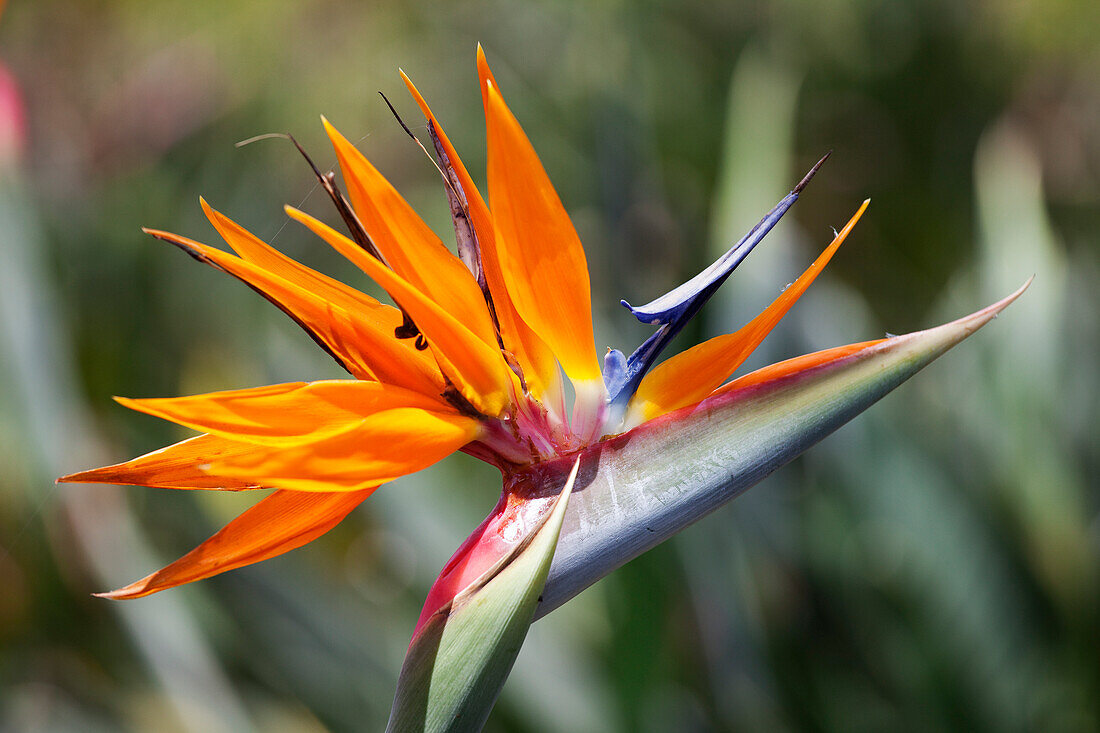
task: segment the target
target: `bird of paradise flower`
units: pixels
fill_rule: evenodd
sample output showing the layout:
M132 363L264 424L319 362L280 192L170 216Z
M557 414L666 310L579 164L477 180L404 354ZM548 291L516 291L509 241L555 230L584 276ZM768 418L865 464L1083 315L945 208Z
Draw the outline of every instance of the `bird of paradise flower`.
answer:
M545 613L606 573L722 503L834 429L996 315L1026 288L975 314L930 331L842 346L783 362L727 382L833 257L869 204L865 201L811 266L749 324L657 363L665 347L795 202L820 163L737 244L693 279L640 308L623 303L639 321L658 327L629 357L612 348L599 360L593 336L589 275L581 242L534 149L504 100L479 46L477 62L487 127L489 203L483 198L435 116L407 76L401 75L420 108L450 204L457 246L457 258L364 156L324 118L348 192L314 168L349 231L347 236L293 207L285 211L350 260L392 297L393 307L288 258L201 200L204 213L236 255L168 232L145 230L248 285L296 321L354 379L301 382L167 399L117 399L122 405L193 428L202 434L124 463L65 476L59 481L116 483L180 489L276 489L181 559L125 587L98 595L116 599L137 598L269 558L308 543L332 528L383 484L462 450L499 468L506 479L500 503L447 564L429 594L413 637L501 567L548 517L564 485L597 486L574 511L569 548L560 548L537 613ZM635 497L670 479L667 467L716 463L717 469L694 483L686 501L661 502L664 512L614 501L612 527L600 511L599 477L629 463ZM716 455L699 436L719 434L718 443L730 445L729 430L761 434L747 464L730 453ZM799 424L781 429L788 414ZM572 384L571 405L563 376Z

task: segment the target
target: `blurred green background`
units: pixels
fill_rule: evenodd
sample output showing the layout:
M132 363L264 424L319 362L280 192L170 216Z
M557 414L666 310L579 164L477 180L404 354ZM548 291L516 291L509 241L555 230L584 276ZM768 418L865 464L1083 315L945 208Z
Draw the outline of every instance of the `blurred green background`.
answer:
M0 333L0 731L345 731L382 729L405 647L426 589L448 556L494 503L500 478L463 455L383 489L329 535L290 555L143 600L112 604L88 595L135 579L190 549L252 501L240 495L52 484L56 475L130 457L183 437L184 431L114 405L110 395L164 396L340 375L309 339L253 292L140 233L143 224L213 241L198 195L303 261L365 288L361 275L284 217L283 202L330 215L305 166L285 140L233 145L258 133L292 131L323 167L335 164L317 119L323 112L375 161L447 240L449 221L437 175L396 125L375 92L384 90L411 123L420 121L395 72L401 64L429 99L472 170L484 170L484 138L473 50L482 41L508 100L535 143L585 242L593 277L598 346L634 347L646 334L616 302L643 302L695 273L760 217L826 149L836 152L795 208L706 310L690 340L738 327L794 279L868 195L874 203L838 257L747 367L834 345L923 328L978 309L1036 274L1032 289L995 323L746 496L616 573L534 627L489 726L490 731L1022 730L1087 731L1100 728L1100 449L1096 421L1100 399L1100 4L1089 0L642 2L217 2L12 0L0 20Z

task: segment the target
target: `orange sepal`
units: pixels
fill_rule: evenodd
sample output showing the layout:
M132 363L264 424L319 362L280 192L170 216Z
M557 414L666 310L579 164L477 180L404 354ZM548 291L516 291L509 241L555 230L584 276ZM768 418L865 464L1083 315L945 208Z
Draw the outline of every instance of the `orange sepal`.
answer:
M552 353L546 345L519 316L506 287L497 252L497 236L491 214L483 198L440 123L409 77L402 70L401 75L409 91L434 129L467 199L469 217L478 240L485 279L493 300L502 339L506 348L514 355L523 372L529 391L553 405L561 404L561 382L556 361Z
M386 262L394 271L457 318L488 345L496 346L496 332L482 292L473 276L463 263L449 251L427 225L362 153L322 117L322 121L336 152L355 212Z
M216 534L186 555L162 569L125 587L96 595L112 599L129 599L143 597L162 590L205 578L279 555L308 543L331 529L372 493L376 487L353 492L306 493L283 490L277 490L237 517Z
M715 396L777 380L799 373L805 372L828 363L836 361L883 342L888 339L876 339L832 348L790 359L767 366L750 373L721 386L708 396Z
M311 216L291 207L285 207L288 215L306 226L358 266L388 292L409 315L426 338L434 352L441 357L441 366L461 393L483 414L497 417L511 402L511 386L512 374L498 348L480 339L460 320L395 272L364 252L351 240Z
M575 383L602 380L593 338L590 282L585 254L578 236L531 143L500 95L479 46L478 63L486 115L488 155L488 180L490 205L497 235L496 246L503 278L518 314L549 347L566 373Z
M433 398L402 388L375 382L347 380L326 380L308 383L298 382L172 398L135 399L115 398L124 406L204 432L247 443L282 448L308 444L360 429L365 421L380 419L395 411L409 409L425 412L453 413L454 409ZM245 459L249 452L243 451L207 463Z
M242 258L296 285L333 304L353 312L361 307L372 311L391 308L380 303L374 298L310 268L281 253L228 217L209 206L201 196L200 204L207 218L226 242ZM389 316L399 321L400 315Z
M439 394L444 388L443 379L430 355L415 349L409 340L397 340L393 330L403 322L398 309L377 302L372 306L364 301L354 311L350 311L254 263L218 249L168 232L146 229L147 233L181 247L194 257L238 278L260 293L292 318L355 377L383 381L427 394Z
M285 448L267 448L211 461L208 471L220 475L239 476L248 480L298 491L327 492L337 490L354 491L412 473L435 463L479 437L482 428L478 420L460 415L413 408L395 408L361 420L354 429L322 440Z
M57 483L97 483L146 486L155 488L240 490L263 488L253 482L237 478L216 475L203 471L199 467L217 458L255 450L257 446L212 435L201 435L177 443L122 463L71 474L58 479Z
M759 315L735 333L712 338L664 361L643 378L631 403L630 410L633 416L627 422L634 424L700 401L725 381L749 356L812 283L838 249L868 206L869 200L864 202L856 213L812 265Z

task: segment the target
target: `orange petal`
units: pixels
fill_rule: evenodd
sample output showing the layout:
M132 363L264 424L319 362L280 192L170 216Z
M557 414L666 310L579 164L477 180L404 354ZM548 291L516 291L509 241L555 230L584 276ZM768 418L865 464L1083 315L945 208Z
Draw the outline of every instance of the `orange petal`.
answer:
M481 289L467 267L445 247L439 239L392 186L362 154L326 120L321 119L336 151L353 206L364 227L389 266L402 277L457 318L488 345L497 346L496 332Z
M735 333L713 338L664 361L643 378L631 403L628 424L636 424L673 410L698 402L718 387L743 363L805 291L829 261L867 208L869 199L861 207L813 264L770 305L754 319Z
M410 316L427 339L432 349L441 360L441 366L461 393L483 414L497 416L511 403L511 384L512 374L495 343L491 345L479 338L451 313L395 272L364 252L351 240L311 216L291 207L286 207L287 214L302 223L352 261L389 293Z
M496 246L504 280L517 312L550 348L566 373L576 383L602 381L593 335L590 284L586 260L580 240L563 206L530 142L500 95L479 47L478 64L485 104L488 147L488 179L490 202L497 235Z
M784 378L793 374L805 372L816 367L844 358L862 350L881 343L888 339L877 339L832 348L797 357L764 367L723 385L710 394L713 396Z
M93 483L137 485L159 488L186 489L213 489L234 490L263 488L250 481L224 476L217 476L201 470L199 466L204 465L217 458L255 450L256 445L234 441L212 435L200 435L152 452L123 463L68 475L58 479L58 483Z
M434 129L467 199L470 219L479 243L486 282L492 297L504 345L515 357L522 370L529 390L550 404L561 404L561 384L556 360L546 345L519 316L505 285L498 257L495 227L487 205L441 125L422 96L407 75L401 72L403 80L425 116Z
M279 490L271 494L233 520L215 535L172 564L124 588L96 595L113 599L137 598L267 559L304 545L330 530L373 492L375 487L354 492L308 493Z
M323 440L289 448L273 448L225 457L211 462L209 469L214 474L239 476L258 483L301 491L329 492L335 490L353 491L397 478L429 466L480 436L481 426L477 420L459 415L412 408L398 408L362 420L355 429Z
M358 308L365 308L372 311L388 308L373 298L336 280L303 265L281 253L229 218L210 207L204 199L200 197L200 203L206 216L224 240L244 259L312 293L322 299L353 312ZM400 315L395 315L396 320L400 321Z
M365 420L385 416L394 411L411 408L421 411L454 410L440 404L438 400L403 388L372 382L345 380L327 380L309 383L299 382L173 398L136 399L116 398L124 406L198 430L238 441L275 447L289 447L333 437L359 428ZM239 451L226 459L243 459L249 452Z
M365 301L350 311L249 261L189 239L165 232L146 229L147 233L181 247L194 257L238 278L259 292L293 319L354 376L393 384L427 394L439 395L446 386L431 355L415 349L409 340L397 340L393 331L404 320L397 309L376 302L373 306Z

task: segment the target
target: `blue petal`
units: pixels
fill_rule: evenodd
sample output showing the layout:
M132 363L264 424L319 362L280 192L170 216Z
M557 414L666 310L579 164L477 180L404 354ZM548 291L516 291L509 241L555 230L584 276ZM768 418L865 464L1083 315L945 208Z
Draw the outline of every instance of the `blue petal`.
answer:
M647 304L637 307L631 306L626 300L620 301L641 322L661 327L626 359L624 374L611 381L607 358L605 358L604 375L610 397L610 404L615 408L622 409L635 392L640 381L666 346L703 306L733 271L778 222L798 198L801 191L828 157L827 153L806 175L794 189L785 197L735 245L708 267L690 280Z
M640 322L650 324L668 324L683 318L685 313L694 310L708 299L782 217L798 198L798 194L790 193L734 246L696 276L667 293L642 306L632 306L625 300L620 301Z

